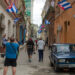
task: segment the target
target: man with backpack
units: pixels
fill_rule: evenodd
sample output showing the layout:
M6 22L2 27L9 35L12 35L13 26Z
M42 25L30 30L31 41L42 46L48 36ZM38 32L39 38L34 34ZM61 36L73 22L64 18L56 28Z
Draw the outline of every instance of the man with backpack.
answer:
M28 59L29 62L31 62L32 56L34 49L34 43L32 39L30 37L29 40L28 40L26 45L27 49Z
M11 66L12 68L12 75L16 75L16 71L17 61L17 54L19 47L18 43L16 43L14 42L14 38L12 36L10 39L10 42L7 42L5 46L6 46L5 58L4 65L4 70L3 75L6 75L7 73L8 67Z

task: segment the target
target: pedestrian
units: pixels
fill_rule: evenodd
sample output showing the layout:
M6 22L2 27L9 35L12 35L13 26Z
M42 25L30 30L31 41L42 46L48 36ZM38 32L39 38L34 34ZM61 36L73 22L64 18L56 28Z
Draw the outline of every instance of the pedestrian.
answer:
M7 42L5 46L6 46L6 51L5 55L4 68L3 75L6 75L7 73L8 67L11 66L12 68L12 75L16 75L16 71L17 61L16 63L17 59L17 53L19 46L18 44L14 42L14 38L12 36L10 39L10 42Z
M3 57L4 59L5 53L5 44L7 43L6 34L4 34L2 38L2 52L1 57Z
M45 49L45 43L42 39L41 37L37 43L39 56L39 62L42 61L43 63L43 52Z
M45 45L48 46L48 36L45 42Z
M22 44L24 44L24 39L22 39Z
M30 63L32 59L32 55L34 50L34 43L32 39L30 38L27 42L26 46L27 48L28 60Z

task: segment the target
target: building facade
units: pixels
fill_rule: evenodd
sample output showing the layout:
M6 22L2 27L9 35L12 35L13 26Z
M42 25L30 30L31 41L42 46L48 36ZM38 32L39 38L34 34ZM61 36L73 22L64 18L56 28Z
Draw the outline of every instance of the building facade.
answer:
M58 1L62 1L62 0L46 0L46 5L45 3L44 9L42 13L43 22L42 23L44 24L46 18L51 24L46 26L47 33L48 39L48 45L52 44L53 43L75 43L75 33L74 32L75 28L75 24L74 26L75 22L74 19L75 21L75 10L74 12L75 6L75 0L67 0L67 2L70 2L72 6L73 7L69 9L64 11L60 9L62 8L58 7L57 3L58 5ZM54 1L54 6L52 9L51 5L52 6L51 3L53 1ZM51 6L48 6L47 1L48 1L48 2L50 5Z
M32 34L33 32L32 22L33 10L33 4L34 0L25 0L25 7L26 5L25 15L26 27L26 40L27 40L34 35Z
M45 40L49 39L48 40L48 44L49 46L53 43L55 42L55 38L54 35L55 37L54 30L54 22L55 16L54 3L53 4L51 3L55 1L52 0L46 0L46 1L42 14L42 20L43 18L42 22L45 26L45 31L47 32L41 34L44 34L45 38L46 36ZM46 25L45 25L45 20L47 20L51 23ZM44 30L43 29L43 31L44 31Z
M66 0L71 3L72 6L73 7L65 11L63 11L57 6L57 3L59 0L56 0L56 3L55 3L55 12L57 13L55 14L55 27L54 27L55 37L56 37L56 41L57 43L75 43L75 33L74 30L75 30L75 11L74 10L75 9L75 0ZM62 1L60 0L60 1Z
M16 33L15 35L16 31L16 26L13 21L15 16L11 14L10 14L7 12L6 11L7 5L5 1L4 0L0 0L0 47L2 44L2 35L5 34L6 34L6 38L8 39L8 37L14 36L16 39Z
M16 39L18 39L18 41L26 40L25 39L25 29L24 24L25 26L24 21L24 15L25 7L24 0L0 0L0 47L2 44L2 35L5 34L6 34L6 39L9 39L7 38L12 36ZM15 14L11 13L9 13L6 11L7 7L12 3L14 3L16 6L18 10L18 13L17 14L13 13ZM19 20L15 25L14 20L15 18L20 18L20 22ZM22 29L21 24L23 27L23 29ZM21 30L23 31L21 32L20 33Z
M17 30L16 35L17 36L16 39L20 42L18 43L23 44L25 41L25 34L26 36L25 31L26 31L25 24L24 11L25 13L25 5L24 0L20 0L16 1L17 3L18 12L16 16L20 19L19 20L16 24L16 32Z

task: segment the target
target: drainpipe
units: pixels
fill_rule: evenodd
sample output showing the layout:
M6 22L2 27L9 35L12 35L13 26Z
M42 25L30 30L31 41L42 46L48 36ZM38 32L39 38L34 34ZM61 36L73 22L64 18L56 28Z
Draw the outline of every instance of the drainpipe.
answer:
M60 33L61 32L57 31L57 43L60 43Z

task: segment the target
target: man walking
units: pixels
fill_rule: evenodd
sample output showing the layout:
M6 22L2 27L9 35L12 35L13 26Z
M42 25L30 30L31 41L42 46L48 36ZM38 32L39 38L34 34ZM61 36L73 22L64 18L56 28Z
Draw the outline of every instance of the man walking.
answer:
M7 74L8 66L11 66L12 68L12 75L16 75L16 64L17 66L16 59L17 61L16 57L17 59L17 54L19 46L18 44L14 42L14 38L10 38L10 42L7 42L5 46L6 46L6 51L5 55L6 59L5 57L4 68L4 70L3 75L6 75Z
M42 61L43 63L43 52L45 48L45 43L42 39L41 37L37 43L39 56L39 62Z
M29 62L31 62L32 56L34 49L34 43L32 39L30 37L29 40L28 40L26 45L27 49L28 59Z

